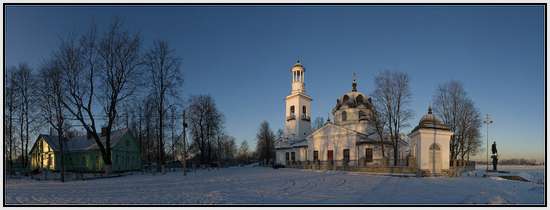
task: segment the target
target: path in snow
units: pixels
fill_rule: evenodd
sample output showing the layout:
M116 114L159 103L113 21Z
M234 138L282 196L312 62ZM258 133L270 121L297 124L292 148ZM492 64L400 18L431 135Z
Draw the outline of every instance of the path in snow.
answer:
M187 176L174 172L163 175L138 174L115 178L80 181L72 181L64 183L57 181L38 181L26 179L8 179L5 188L7 204L337 204L446 204L510 203L515 204L544 204L544 185L534 183L491 178L471 177L426 177L422 178L381 176L339 171L317 171L293 169L277 169L254 167L252 168L228 168L217 170L190 172Z

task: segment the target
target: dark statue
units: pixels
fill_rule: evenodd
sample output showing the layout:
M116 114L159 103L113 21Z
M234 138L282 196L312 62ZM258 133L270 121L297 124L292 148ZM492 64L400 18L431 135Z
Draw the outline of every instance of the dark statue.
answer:
M497 153L496 142L493 142L492 147L492 155L491 155L493 167L493 171L497 171L497 166L498 160Z

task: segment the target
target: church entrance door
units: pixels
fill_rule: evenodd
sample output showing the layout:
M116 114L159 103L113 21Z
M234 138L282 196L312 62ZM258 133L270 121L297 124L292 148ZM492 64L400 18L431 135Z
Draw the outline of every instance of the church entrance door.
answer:
M432 170L432 173L436 173L437 174L441 173L441 164L442 166L441 159L441 151L439 145L435 144L433 144L430 146L429 157L429 162L431 166Z
M327 156L327 160L330 161L334 160L333 159L333 150L328 150Z

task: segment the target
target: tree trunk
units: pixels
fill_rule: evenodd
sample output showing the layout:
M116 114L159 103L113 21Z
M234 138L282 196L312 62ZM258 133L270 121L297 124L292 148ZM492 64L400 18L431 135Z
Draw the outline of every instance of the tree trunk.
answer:
M24 166L27 167L29 162L29 159L27 155L28 153L29 134L29 125L28 108L28 104L27 106L27 113L25 118L26 124L26 131L25 146L25 150L26 158Z
M142 134L142 124L141 126L142 118L140 114L139 119L139 126L138 131L139 147L139 151L140 159L141 159L145 158L143 156L142 147L143 149ZM140 169L142 165L140 162Z
M20 134L19 138L21 143L21 161L23 165L24 163L25 158L24 147L24 113L23 115L24 111L22 110L21 109L20 120Z
M163 96L161 94L160 98L158 110L159 116L159 131L158 148L157 167L157 171L160 172L161 172L161 168L163 164L163 123L164 115L163 117L164 112L163 108L164 104Z
M10 106L9 115L9 152L8 163L9 173L12 174L13 174L13 146L14 148L13 139L13 106Z
M111 152L109 148L106 148L105 154L103 155L104 167L104 172L106 175L110 175L112 172L112 165L113 165L111 156Z
M398 144L397 142L394 146L394 166L397 166L398 164Z
M60 165L61 182L64 182L65 180L65 173L64 152L64 148L62 135L62 127L60 126L57 130L58 136L58 140L60 147L60 161L61 167Z

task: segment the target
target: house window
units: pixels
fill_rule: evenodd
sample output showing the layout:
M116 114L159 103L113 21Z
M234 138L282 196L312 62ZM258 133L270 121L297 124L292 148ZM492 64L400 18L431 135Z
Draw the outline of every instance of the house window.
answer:
M100 167L100 156L98 155L96 155L96 165L99 170Z
M313 157L315 161L318 161L319 159L319 151L314 151L314 157Z
M350 156L349 149L344 149L343 152L343 158L344 162L349 162L350 158Z
M295 152L291 152L291 160L294 161L295 161Z
M343 110L342 114L341 118L342 116L342 121L346 121L347 119L347 113L344 111Z
M52 155L50 155L52 154L48 155L47 162L47 164L48 167L49 169L52 164Z
M373 160L373 149L371 148L366 148L366 161L368 162L372 162Z

